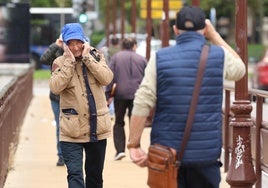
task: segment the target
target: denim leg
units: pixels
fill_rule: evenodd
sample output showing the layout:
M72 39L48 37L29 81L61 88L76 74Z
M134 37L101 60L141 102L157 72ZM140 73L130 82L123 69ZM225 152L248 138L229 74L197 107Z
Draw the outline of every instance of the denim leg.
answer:
M54 116L56 123L56 134L57 150L57 155L60 157L62 157L62 153L59 140L59 133L60 129L59 125L60 127L59 122L59 116L60 110L59 101L51 100L51 104L54 115Z
M86 157L85 162L86 184L86 188L102 188L103 186L103 172L105 156L107 141L105 138L104 140L100 140L97 142L91 142L84 144L85 148L85 153Z
M114 102L113 100L109 106L109 109L110 115L114 115L115 111L114 113Z
M60 143L61 145L64 162L67 168L68 176L67 175L68 184L68 188L85 188L85 185L83 175L83 143L79 143L63 142L61 141Z

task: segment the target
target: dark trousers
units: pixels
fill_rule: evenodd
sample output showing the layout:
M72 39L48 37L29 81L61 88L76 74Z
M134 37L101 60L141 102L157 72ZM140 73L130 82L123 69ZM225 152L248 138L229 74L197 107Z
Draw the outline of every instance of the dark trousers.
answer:
M113 128L113 135L115 148L117 153L124 152L125 152L126 139L124 125L125 127L125 121L124 121L126 110L128 110L128 116L130 121L130 119L133 106L133 100L119 99L114 99L115 118L115 124Z
M220 180L221 182L220 167L221 166L220 162L214 162L216 163L207 166L197 167L180 167L179 169L179 173L178 177L179 181L179 188L219 188Z
M102 176L104 164L105 156L107 141L106 139L96 142L79 143L65 142L60 142L62 150L64 161L66 165L68 174L67 178L68 182L68 188L103 188L103 176ZM86 174L85 181L84 183L83 166L83 151L85 151L85 172Z

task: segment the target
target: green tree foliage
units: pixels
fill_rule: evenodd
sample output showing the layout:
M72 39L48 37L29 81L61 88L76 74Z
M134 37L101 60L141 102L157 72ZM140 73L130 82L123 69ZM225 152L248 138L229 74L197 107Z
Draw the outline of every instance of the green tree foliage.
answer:
M71 7L72 5L72 0L32 0L30 1L31 7Z

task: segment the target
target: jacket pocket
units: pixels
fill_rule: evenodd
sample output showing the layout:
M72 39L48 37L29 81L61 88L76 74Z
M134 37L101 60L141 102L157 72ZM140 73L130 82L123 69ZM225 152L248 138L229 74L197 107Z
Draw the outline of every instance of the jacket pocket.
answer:
M65 108L67 109L62 109L62 111L64 114L65 115L78 115L77 111L75 109L71 108Z
M62 114L60 124L60 128L63 134L70 137L75 138L79 137L80 135L81 130L80 129L79 118L78 114L75 109L69 108L71 109L62 109Z
M102 134L106 134L106 133L111 131L111 118L109 112L108 112L104 114L99 115L101 114L98 114L98 118L97 133L98 135Z

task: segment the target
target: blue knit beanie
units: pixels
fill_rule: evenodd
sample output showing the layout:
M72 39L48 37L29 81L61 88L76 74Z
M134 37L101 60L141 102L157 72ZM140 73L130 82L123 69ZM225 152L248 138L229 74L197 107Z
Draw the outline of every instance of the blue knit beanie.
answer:
M83 42L88 42L87 37L84 36L84 34L82 26L78 23L68 23L67 25L66 23L62 29L62 38L64 42L65 43L66 43L70 40L75 40L73 39L79 40Z

